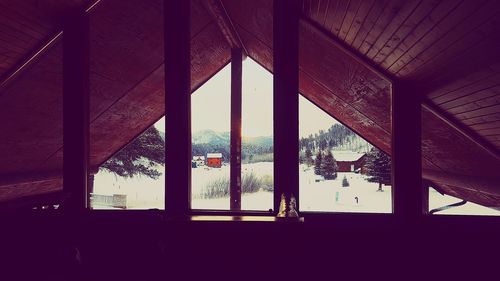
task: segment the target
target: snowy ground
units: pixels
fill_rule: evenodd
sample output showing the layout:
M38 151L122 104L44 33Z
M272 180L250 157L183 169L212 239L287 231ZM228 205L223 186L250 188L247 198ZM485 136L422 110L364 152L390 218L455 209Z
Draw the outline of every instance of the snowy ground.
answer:
M365 176L353 173L338 173L337 179L325 181L315 182L315 176L312 168L308 168L304 165L300 165L300 211L341 212L390 213L392 209L391 202L391 187L383 185L383 192L377 192L378 184L367 182ZM164 208L164 178L163 174L157 181L144 177L125 179L110 173L101 171L95 176L94 193L104 195L127 194L127 209L135 209ZM193 197L191 203L193 209L204 209L229 210L229 198L207 199L201 199L198 195L205 185L209 182L222 177L229 177L229 164L219 169L201 167L192 169L192 193ZM242 195L242 210L270 210L273 205L273 192L260 191L255 193ZM500 212L495 210L471 203L437 213L444 214L500 215ZM273 163L267 162L262 163L242 164L242 174L253 172L257 176L273 176ZM429 195L429 204L431 209L461 201L460 199L442 195L431 188ZM348 179L350 186L343 188L341 184L344 176ZM111 209L111 207L94 205L94 209Z
M316 182L314 172L312 167L308 168L304 165L300 165L300 183L299 187L300 197L300 211L346 212L385 213L391 213L392 209L391 196L391 187L383 185L383 192L378 192L378 183L369 183L363 175L354 173L338 173L336 180L327 180ZM345 176L349 183L349 187L342 187L342 180Z

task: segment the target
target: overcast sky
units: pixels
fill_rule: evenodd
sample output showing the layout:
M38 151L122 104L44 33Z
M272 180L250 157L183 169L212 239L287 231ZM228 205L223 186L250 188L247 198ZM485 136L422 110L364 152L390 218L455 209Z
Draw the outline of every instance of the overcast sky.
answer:
M243 63L242 128L242 136L271 136L273 132L273 116L272 107L273 77L270 73L248 57ZM230 132L230 82L231 68L229 64L192 94L191 100L192 104L192 132L208 129L219 132ZM299 133L301 137L316 133L320 130L325 130L338 122L306 99L300 96L299 103ZM154 125L160 130L164 132L164 117Z

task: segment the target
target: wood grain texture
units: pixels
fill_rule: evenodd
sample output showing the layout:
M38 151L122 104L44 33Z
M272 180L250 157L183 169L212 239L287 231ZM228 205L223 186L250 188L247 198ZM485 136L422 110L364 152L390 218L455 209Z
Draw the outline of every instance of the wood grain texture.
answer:
M164 114L163 69L163 50L156 50L163 47L161 14L147 4L142 10L145 14L137 18L129 18L128 13L140 11L141 7L132 5L134 1L129 1L128 5L120 5L119 9L108 0L108 4L96 7L91 27L94 38L93 45L94 49L91 76L93 114L91 118L91 148L90 164L95 167L101 164ZM8 174L35 171L56 171L62 169L62 77L61 44L57 43L40 58L38 62L21 74L0 96L0 103L8 109L0 111L0 117L10 122L1 122L0 127L5 136L0 144L0 151L3 156L0 165L1 174ZM195 35L192 39L191 67L192 71L192 89L196 89L229 61L230 51L226 44L221 44L224 39L216 25L211 22L210 16L202 13L200 8L192 5L195 14L201 15L201 18L193 17ZM127 37L136 34L136 46L127 46ZM106 31L106 24L121 22L121 26ZM157 31L161 34L159 39L154 39ZM118 51L120 44L126 46Z

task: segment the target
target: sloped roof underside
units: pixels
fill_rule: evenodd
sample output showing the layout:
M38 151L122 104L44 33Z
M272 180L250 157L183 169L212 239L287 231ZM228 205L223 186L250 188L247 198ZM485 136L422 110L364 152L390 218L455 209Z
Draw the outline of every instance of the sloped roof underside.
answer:
M304 1L300 28L300 93L381 149L390 154L391 139L390 100L391 82L359 61L359 57L394 78L414 81L429 101L466 128L473 131L493 147L499 148L498 136L500 125L498 87L500 81L498 27L499 5L494 1L465 1L460 3L440 1L317 1ZM91 167L98 166L164 114L162 10L161 1L103 0L91 10ZM0 145L0 201L61 189L62 153L62 64L60 39L56 39L33 63L0 89L0 111L2 138ZM423 125L422 150L424 177L434 182L446 193L488 206L500 207L500 187L498 150L490 153L427 108L422 108ZM9 9L0 9L0 26L7 30L0 35L0 72L2 84L22 61L57 33L61 17L72 7L92 4L84 1L72 1L67 7L49 3L37 9L14 0ZM198 87L230 61L230 48L203 0L192 1L191 49L192 90ZM243 1L223 0L223 4L250 57L272 72L272 0Z

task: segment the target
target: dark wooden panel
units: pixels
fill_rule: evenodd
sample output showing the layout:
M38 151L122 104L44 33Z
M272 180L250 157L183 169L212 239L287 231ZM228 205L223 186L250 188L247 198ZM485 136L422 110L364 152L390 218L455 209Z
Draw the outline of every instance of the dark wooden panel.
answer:
M499 22L498 18L500 11L500 4L496 1L489 1L482 3L478 1L479 6L463 6L454 11L447 19L443 20L436 30L442 30L429 33L429 36L424 37L421 42L422 51L417 55L409 53L415 57L398 71L398 75L403 77L420 75L425 76L430 76L437 72L449 62L456 59L464 63L464 58L462 53L468 52L481 42L485 40L495 40L499 33ZM477 50L473 56L477 58L486 55ZM453 17L456 15L461 15L463 9L464 18ZM483 51L488 50L488 45L481 47ZM468 9L471 16L465 16ZM415 47L415 49L421 48L418 43ZM434 35L433 41L427 39ZM496 49L490 52L495 53Z
M446 111L452 114L459 114L471 111L478 110L482 108L492 107L492 106L500 104L500 94L498 94L494 96L488 96L492 94L490 92L489 95L485 97L482 97L473 101L469 103L460 105L446 109L448 110Z
M321 25L324 24L325 17L327 8L329 5L330 0L310 0L309 3L311 4L306 4L309 2L306 0L304 0L303 14L310 18L314 21Z
M428 20L429 24L424 25L425 21L421 26L427 26L429 29L425 32L423 36L419 37L411 47L405 50L404 54L395 61L392 65L387 68L390 72L400 76L406 76L415 69L410 67L413 60L418 59L422 52L423 52L437 41L443 37L458 24L466 20L478 9L483 5L484 1L464 1L455 9L453 5L449 5L445 11L444 15L442 14L436 18L436 21L432 21L432 17ZM440 10L438 5L438 9L435 9L433 13ZM448 4L442 1L441 5ZM406 65L410 65L407 68L403 69Z
M439 119L426 109L423 109L422 114L423 121L422 142L422 153L423 157L427 158L439 167L442 171L465 175L490 177L497 176L500 169L500 162L494 157L446 124Z
M44 161L62 144L62 51L61 44L56 44L53 48L41 56L40 61L21 74L16 81L3 90L0 96L0 103L3 107L0 111L0 130L2 134L2 141L0 141L0 171L5 174L20 172L62 169L62 161L55 167L43 167Z
M99 166L120 149L159 119L165 114L163 85L164 69L162 64L97 118L91 123L91 138L90 161L92 167ZM215 24L212 24L192 40L191 55L191 89L196 89L230 60L230 51L226 44L222 44L224 39ZM62 160L62 154L59 150L47 163L56 163Z
M386 130L390 132L390 96L389 92L390 86L389 82L376 75L370 70L341 51L326 37L317 30L306 24L301 24L301 39L300 43L301 69L305 70L317 81L358 110L362 112L369 118Z
M397 26L394 21L391 23L392 29L397 28L388 38L389 35L383 36L386 40L383 46L379 45L377 52L374 56L370 56L375 63L379 64L383 62L391 52L399 46L403 42L410 32L416 28L432 11L440 2L435 0L424 0L419 3L408 17L403 21L402 17L400 17ZM383 34L388 34L387 31ZM398 14L399 17L402 14Z
M500 136L500 126L497 126L499 127L487 129L481 130L478 131L479 134L486 137L487 136L491 136L492 141L494 138L492 137ZM500 140L500 139L495 138L495 140Z
M388 5L384 9L377 21L374 23L373 27L366 37L363 42L358 49L361 54L366 55L381 35L388 27L391 22L401 11L405 6L405 1L400 1L394 0L396 1L389 1Z
M384 46L389 45L388 40L394 41L393 35L398 31L401 26L411 27L411 24L407 23L408 18L413 14L420 4L420 0L412 0L410 1L402 1L403 5L399 8L399 6L394 7L394 14L389 14L389 18L387 23L378 37L373 43L368 50L365 55L369 58L373 59L380 51ZM385 12L388 14L389 10Z
M381 17L384 10L389 3L389 0L385 0L381 1L375 0L374 3L366 17L358 32L352 42L351 46L355 49L359 50L361 46L365 39L374 27L379 18Z
M480 124L469 126L473 129L479 132L479 131L489 129L496 128L500 128L500 121L495 121L497 122L488 122Z
M460 4L460 1L450 0L444 0L427 16L424 21L420 22L418 26L413 29L410 33L393 51L382 63L381 66L386 69L393 73L397 72L392 69L392 68L401 58L406 55L409 50L420 41L422 37L429 33L442 18L448 14Z
M60 25L63 14L73 8L82 6L90 1L84 0L62 1L40 1L30 0L26 1L6 0L0 4L0 79L19 64L45 40L56 32Z
M93 67L103 71L91 73L91 86L94 94L91 101L102 107L104 103L109 112L98 115L94 112L93 121L98 117L109 121L109 126L99 128L100 132L93 131L94 141L97 134L102 142L101 135L113 132L114 125L125 130L124 138L111 136L106 138L110 143L98 147L92 146L92 165L99 164L131 139L125 138L137 134L162 115L145 106L139 106L146 101L137 97L128 99L124 97L127 92L139 87L162 64L163 57L162 50L155 51L159 46L150 46L157 43L154 32L161 32L161 18L153 5L143 3L145 7L136 6L130 1L126 3L107 1L108 5L99 5L92 13L99 10L102 15L112 15L120 19L106 18L95 19L99 24L112 23L120 20L125 24L127 20L133 22L131 26L124 25L103 34L97 31L108 28L97 29L93 26L95 51L104 52L99 58L94 52ZM61 169L62 157L62 75L61 45L57 43L40 57L38 62L24 72L7 88L0 94L0 102L3 107L0 117L10 122L1 122L0 128L6 137L2 133L0 169L3 173L23 172L48 170L53 171ZM228 61L229 51L219 44L221 37L216 25L212 25L193 40L194 51L192 64L193 72L193 88L197 87ZM110 46L117 46L117 36L123 36L123 43L128 46L120 51ZM138 18L126 16L133 11L152 13ZM135 42L144 40L141 45L129 46L127 42ZM138 35L131 41L125 38L132 33ZM145 58L136 53L149 53ZM124 86L133 83L131 90ZM131 62L121 62L130 58ZM133 127L138 122L144 123ZM129 78L134 81L123 81ZM120 9L115 9L118 3ZM127 12L121 9L131 9ZM114 31L118 34L111 36ZM108 9L115 11L101 11ZM28 100L33 102L20 102ZM107 60L111 56L113 60Z
M453 115L455 116L455 117L461 120L465 120L483 116L486 116L494 114L500 113L500 104L482 108Z
M340 5L342 5L343 0L329 0L328 2L328 6L326 7L325 18L322 26L323 26L325 30L330 31L335 19L339 4Z
M345 41L346 37L350 30L353 23L355 17L363 1L361 0L350 0L349 4L339 31L337 35L341 40Z
M332 13L327 16L332 18L332 22L331 26L327 26L328 30L333 34L337 36L338 36L341 28L349 6L351 1L351 0L341 0L337 2L335 7L330 6L330 11L332 11Z
M494 97L500 95L500 83L499 85L484 89L478 91L466 92L458 97L443 103L439 104L440 107L447 110L451 110L455 108L469 104L477 101L481 101L485 99L489 99Z
M160 65L163 57L162 16L162 8L161 1L152 1L148 3L130 0L125 1L112 0L104 2L91 13L91 116L91 120L95 119L125 93L132 88L152 71Z
M500 121L500 113L497 112L492 114L466 119L461 120L461 122L469 126L475 125L478 124L493 122Z
M360 31L361 28L365 22L368 15L371 11L378 1L372 0L369 0L365 1L361 1L359 8L356 13L353 20L352 24L347 33L344 39L345 43L351 46L353 42L357 36Z

